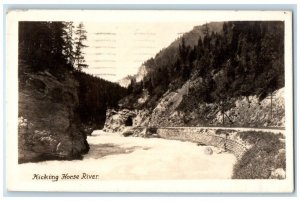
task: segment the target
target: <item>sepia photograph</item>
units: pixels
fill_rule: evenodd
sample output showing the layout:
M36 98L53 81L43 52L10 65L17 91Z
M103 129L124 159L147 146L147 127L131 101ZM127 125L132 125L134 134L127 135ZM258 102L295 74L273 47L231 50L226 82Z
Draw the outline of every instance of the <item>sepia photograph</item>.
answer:
M9 69L8 73L12 89L9 93L11 112L7 146L8 150L8 189L12 191L37 191L156 192L293 192L293 147L292 22L291 12L283 11L126 11L54 11L30 10L26 11L12 11L8 12L7 35Z

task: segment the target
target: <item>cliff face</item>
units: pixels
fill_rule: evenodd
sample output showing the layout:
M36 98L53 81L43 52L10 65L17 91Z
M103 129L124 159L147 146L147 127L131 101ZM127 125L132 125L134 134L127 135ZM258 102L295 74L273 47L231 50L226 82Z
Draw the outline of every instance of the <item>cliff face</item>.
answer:
M30 73L26 74L26 79L20 84L19 93L19 142L18 146L19 154L19 163L33 161L52 159L69 159L80 158L82 154L87 153L89 149L86 139L86 136L80 127L77 114L75 112L79 104L77 90L78 84L70 73L66 73L63 80L59 80L48 72L34 73L36 74Z

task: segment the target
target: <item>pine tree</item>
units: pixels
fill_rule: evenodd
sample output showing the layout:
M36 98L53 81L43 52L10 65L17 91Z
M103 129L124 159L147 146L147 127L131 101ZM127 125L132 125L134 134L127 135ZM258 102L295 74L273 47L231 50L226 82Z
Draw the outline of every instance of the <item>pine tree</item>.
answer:
M179 52L180 58L183 63L185 63L187 59L189 51L189 46L187 46L184 38L182 38L181 44L179 46Z
M65 64L66 58L63 54L63 49L65 42L62 36L64 31L62 22L19 22L19 43L22 50L20 53L19 58L29 65L31 70L36 71L50 70L54 72L58 70Z
M64 54L67 58L67 63L71 65L73 67L75 60L74 60L75 55L74 48L74 40L73 38L75 25L74 27L73 22L65 22L64 25L65 27L63 37L65 41L65 44L63 52Z
M67 59L66 55L63 54L63 50L65 45L65 41L63 37L64 33L64 24L61 22L49 22L50 30L51 30L49 34L51 38L50 37L51 43L50 49L51 51L52 57L50 60L52 67L50 68L54 68L54 71L61 70L62 66L64 67L66 66L62 64L65 64Z
M87 46L83 44L83 41L87 39L86 33L88 32L84 29L84 27L83 23L80 23L77 28L76 32L74 33L76 34L75 41L75 50L74 57L75 63L75 68L80 71L83 69L81 68L87 68L88 66L89 65L85 64L84 54L82 51L83 48L87 47Z
M200 60L204 53L202 40L201 37L199 37L198 42L196 49L196 57L199 61Z

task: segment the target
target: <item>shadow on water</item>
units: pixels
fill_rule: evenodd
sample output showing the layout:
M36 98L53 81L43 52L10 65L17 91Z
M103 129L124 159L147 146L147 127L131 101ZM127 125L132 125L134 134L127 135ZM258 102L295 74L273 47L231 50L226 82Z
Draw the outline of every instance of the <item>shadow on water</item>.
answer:
M18 162L19 164L31 162L32 163L36 163L46 161L71 161L75 160L94 159L98 159L104 157L108 155L127 154L129 154L136 150L148 150L151 148L147 147L134 146L130 147L122 147L116 144L108 143L104 144L89 144L90 148L89 152L82 156L83 155L76 155L68 157L67 157L56 155L45 153L43 153L35 157L25 160L19 160Z
M135 146L131 147L122 147L116 144L108 143L104 144L90 144L90 149L88 153L84 157L84 159L89 159L93 158L94 159L98 159L104 157L108 155L127 154L129 154L136 150L147 150L150 148L146 147Z
M60 156L57 154L55 155L51 153L43 153L35 157L27 159L18 159L18 164L27 163L35 163L47 161L65 161L82 160L83 158L83 156L78 154L79 155L68 156L70 157L64 156Z

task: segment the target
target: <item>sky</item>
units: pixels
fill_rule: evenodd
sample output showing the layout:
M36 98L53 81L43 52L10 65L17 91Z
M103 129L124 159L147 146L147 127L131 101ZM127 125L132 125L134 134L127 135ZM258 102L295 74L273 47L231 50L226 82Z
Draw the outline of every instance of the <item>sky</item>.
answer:
M85 43L88 47L83 50L86 62L89 66L88 68L83 70L86 72L113 82L115 82L127 76L136 74L143 62L150 58L155 56L160 50L170 45L173 41L184 33L190 31L195 26L203 24L203 22L197 22L194 21L190 22L108 22L83 22L84 25L87 32L87 39Z

